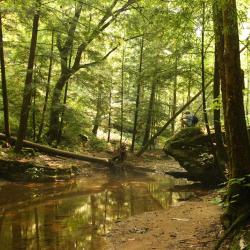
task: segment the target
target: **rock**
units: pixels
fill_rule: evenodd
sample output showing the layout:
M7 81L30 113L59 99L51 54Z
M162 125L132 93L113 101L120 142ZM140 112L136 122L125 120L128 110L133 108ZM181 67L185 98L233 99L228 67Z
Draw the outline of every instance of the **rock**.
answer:
M208 184L217 184L225 181L224 177L221 173L220 169L215 165L212 150L208 136L203 133L200 129L195 127L183 129L177 133L172 137L166 141L164 148L164 152L168 155L173 156L188 173L188 179L202 182Z

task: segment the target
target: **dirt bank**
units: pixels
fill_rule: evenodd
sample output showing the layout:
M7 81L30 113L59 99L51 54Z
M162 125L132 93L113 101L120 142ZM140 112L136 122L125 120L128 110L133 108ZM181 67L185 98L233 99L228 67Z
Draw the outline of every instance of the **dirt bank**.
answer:
M164 211L158 211L145 213L128 219L115 224L111 232L107 236L107 249L132 250L147 250L152 249L163 250L174 249L178 250L187 249L194 249L198 250L203 249L207 250L212 249L216 241L222 234L222 229L218 219L222 213L221 208L211 203L211 201L214 197L214 193L210 193L210 194L200 198L195 198L195 200L181 202L176 204L169 209ZM228 249L228 247L224 245L223 249Z

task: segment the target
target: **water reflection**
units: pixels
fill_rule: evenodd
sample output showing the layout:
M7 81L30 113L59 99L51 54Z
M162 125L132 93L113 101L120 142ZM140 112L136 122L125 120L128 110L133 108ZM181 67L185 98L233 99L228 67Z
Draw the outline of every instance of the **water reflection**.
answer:
M95 250L102 249L104 244L102 236L106 234L110 229L112 222L134 215L153 210L164 209L168 207L179 199L183 199L193 194L185 192L176 192L168 191L176 184L185 184L185 181L177 180L171 178L155 176L151 177L143 177L116 179L104 174L98 174L98 176L65 182L50 184L15 184L5 183L0 186L0 249L52 249L84 249Z

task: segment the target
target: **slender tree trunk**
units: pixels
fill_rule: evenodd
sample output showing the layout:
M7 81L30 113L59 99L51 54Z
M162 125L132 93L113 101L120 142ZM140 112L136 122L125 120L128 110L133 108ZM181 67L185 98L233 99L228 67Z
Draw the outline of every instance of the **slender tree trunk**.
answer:
M37 138L37 142L40 142L42 133L43 131L44 124L46 111L47 111L48 100L50 89L51 76L52 72L53 60L54 40L54 31L52 31L51 45L50 54L49 64L48 75L47 81L46 90L45 98L42 113L42 115L38 132Z
M216 17L218 14L218 10L216 6L213 6L214 27L215 37L215 46L214 67L214 84L213 89L214 107L215 105L214 112L214 127L215 131L216 149L216 157L218 166L221 170L223 173L225 170L225 166L227 158L227 153L225 148L224 145L222 133L221 122L221 117L220 112L221 108L219 107L220 103L219 101L220 95L220 82L221 80L219 67L219 54L220 46L218 34L216 34L217 30L215 22L216 22Z
M216 45L214 46L218 49L216 49L218 64L221 87L222 100L224 117L225 117L227 110L226 105L227 107L226 101L227 97L227 88L225 76L225 71L224 50L224 41L223 22L222 3L216 0L214 0L213 3L213 15L214 23L215 41ZM229 134L228 122L227 119L224 119L224 125L226 134ZM227 148L230 148L230 143L231 143L228 137L226 135L226 140ZM228 158L228 161L230 161L230 158ZM229 165L231 164L226 164Z
M250 75L249 71L250 73L249 60L249 50L246 51L247 55L247 70L248 74L247 79L247 83L246 90L247 88L247 93L249 93L250 89L249 90L250 86ZM247 94L246 97L246 112L247 122L247 126L249 126L249 94Z
M205 29L205 2L202 2L202 8L203 12L202 16L202 34L201 55L202 73L201 71L202 77L202 82L201 80L202 86L202 95L203 111L204 119L207 132L208 135L211 140L211 136L211 134L208 119L206 103L205 83L205 56L204 47ZM212 145L212 141L211 141L211 145Z
M60 144L62 135L64 121L64 117L67 100L68 90L68 80L65 86L64 96L63 101L63 106L61 114L61 118L59 128L58 134L57 138L56 147Z
M108 122L108 133L107 142L110 142L111 128L111 124L112 108L112 81L111 84L109 96L109 107Z
M131 152L134 152L135 140L136 140L137 128L138 118L140 102L141 84L142 65L143 61L143 57L144 41L144 37L141 38L140 53L140 59L139 64L138 79L137 83L136 100L135 106L134 121L133 132L132 139Z
M60 102L62 90L64 86L65 86L71 75L67 70L66 71L62 73L58 81L57 82L55 87L53 91L51 103L50 112L49 128L48 137L48 143L51 144L54 140L58 138L60 123L59 119L62 108Z
M25 83L23 95L23 100L20 117L20 121L16 144L15 147L15 151L19 152L20 151L21 151L27 128L27 125L30 107L32 94L32 83L33 69L34 65L36 48L37 42L38 29L39 21L40 14L38 10L34 15L33 21L32 36L31 40L29 57ZM38 4L40 5L40 3L38 0Z
M175 64L175 76L173 90L173 95L172 112L172 116L174 116L176 111L177 99L177 88L178 72L177 74L178 66L178 59L176 55ZM174 119L171 125L172 134L174 134L175 128L175 121Z
M124 119L124 67L125 61L124 63L125 59L125 47L123 48L122 59L121 76L121 110L120 125L121 129L120 134L120 145L121 145L123 138L123 127L124 123L123 125Z
M56 143L56 148L60 143L62 135L64 122L64 118L66 106L68 94L68 89L69 79L66 83L65 88L63 101L63 105L61 115L61 121L60 121L58 133ZM72 67L71 66L71 64L72 56L73 48L72 48L71 48L69 60L69 63L68 68ZM73 43L72 46L73 47Z
M96 106L96 115L94 121L94 125L92 131L93 135L97 136L98 129L100 124L102 112L102 101L103 83L100 81L98 84L98 90Z
M9 115L8 101L7 84L6 78L5 65L3 40L2 21L2 16L0 11L0 55L1 71L2 89L3 106L4 112L4 130L7 137L11 136L10 135Z
M33 135L33 139L34 143L36 140L36 76L34 79L33 97L32 112L32 119Z
M146 125L145 130L143 142L142 146L144 146L148 143L150 136L152 122L153 110L155 99L156 90L157 82L158 80L156 79L154 80L153 81L151 87L151 91L149 105L148 109Z

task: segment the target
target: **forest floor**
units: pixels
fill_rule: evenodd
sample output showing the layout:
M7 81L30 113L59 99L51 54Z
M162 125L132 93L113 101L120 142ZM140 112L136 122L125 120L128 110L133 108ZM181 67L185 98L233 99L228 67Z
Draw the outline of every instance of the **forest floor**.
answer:
M107 249L132 250L146 250L153 249L162 250L203 249L209 250L213 248L218 238L222 236L223 231L220 224L220 215L222 214L222 210L217 205L213 205L211 201L214 197L213 193L203 197L183 202L177 203L168 210L149 212L129 218L121 222L116 223L107 238ZM222 249L228 249L228 245L224 245Z

